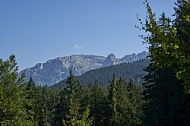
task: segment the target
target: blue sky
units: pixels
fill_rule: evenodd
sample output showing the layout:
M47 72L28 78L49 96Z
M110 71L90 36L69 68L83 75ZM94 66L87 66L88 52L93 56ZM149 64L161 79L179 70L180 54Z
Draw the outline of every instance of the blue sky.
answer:
M31 67L40 62L45 62L50 59L75 54L89 54L106 56L111 53L113 53L120 58L127 54L138 53L145 50L147 45L142 45L142 41L137 35L144 33L135 28L135 25L139 25L136 15L138 14L140 18L145 18L146 14L146 10L142 0L1 0L0 3L0 58L5 60L12 54L16 55L17 60L20 70L29 67ZM158 16L163 10L170 17L173 13L174 0L149 0L151 6L154 12L157 12Z

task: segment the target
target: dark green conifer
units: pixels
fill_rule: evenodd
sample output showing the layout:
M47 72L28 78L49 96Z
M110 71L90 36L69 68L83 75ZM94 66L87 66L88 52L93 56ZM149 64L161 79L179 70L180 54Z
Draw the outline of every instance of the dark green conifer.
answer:
M38 115L36 114L38 114L37 111L37 103L38 105L37 101L38 97L39 97L37 89L33 80L31 76L28 82L27 81L26 90L26 100L28 100L24 103L22 104L25 104L26 111L28 115L28 120L30 120L35 123L33 124L37 126L38 122L38 118L37 120Z
M75 76L73 74L71 70L67 79L67 84L65 90L65 100L63 101L66 101L64 108L65 107L63 114L62 121L63 121L63 125L68 126L75 126L77 122L77 121L80 117L80 113L79 112L80 108L80 104L81 92L80 93L81 89L80 82L76 80Z
M117 113L118 115L116 107L117 103L117 82L115 73L114 72L112 81L110 81L110 84L108 97L108 101L109 113L108 111L109 117L109 122L110 124L108 125L116 125L117 123Z

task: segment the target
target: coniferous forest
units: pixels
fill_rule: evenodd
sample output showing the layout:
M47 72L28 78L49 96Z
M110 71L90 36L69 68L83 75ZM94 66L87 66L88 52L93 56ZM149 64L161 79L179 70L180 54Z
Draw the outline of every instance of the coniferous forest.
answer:
M142 35L143 42L148 44L151 62L144 70L148 74L144 76L144 80L142 84L136 84L133 78L126 81L123 77L118 76L113 71L112 76L107 86L101 85L97 79L87 84L82 84L73 74L71 70L68 77L66 80L66 86L61 88L45 87L36 87L32 78L27 82L24 81L25 77L24 72L20 77L18 74L18 68L15 56L11 55L8 60L0 59L0 125L3 126L189 126L190 124L190 51L190 0L177 0L174 7L175 12L173 21L164 13L157 19L148 2L144 3L147 9L147 16L144 22L138 17L141 26L137 26L140 30L144 30L148 35Z
M34 82L31 77L28 82L24 82L24 74L19 77L18 74L18 67L15 60L15 56L11 55L7 61L0 60L0 70L1 74L0 79L1 80L0 87L1 96L0 103L0 112L1 116L0 123L2 126L13 125L23 125L50 126L60 126L64 125L67 126L71 125L75 126L106 125L134 125L141 124L142 120L141 118L143 114L142 108L145 102L142 98L142 86L137 86L132 78L127 82L122 77L118 78L113 72L112 78L109 82L109 86L100 86L97 80L87 85L81 85L80 81L76 79L71 70L66 82L66 86L63 88L39 87L36 87Z

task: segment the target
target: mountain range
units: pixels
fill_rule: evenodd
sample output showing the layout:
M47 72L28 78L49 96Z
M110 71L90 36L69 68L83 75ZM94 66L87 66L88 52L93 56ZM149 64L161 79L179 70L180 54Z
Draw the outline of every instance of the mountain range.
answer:
M148 52L144 51L143 52L136 54L135 53L128 55L126 55L122 58L115 58L117 57L113 54L109 54L107 57L94 55L83 55L85 54L78 55L74 55L62 57L60 57L53 59L46 61L48 62L42 63L38 63L33 67L22 70L19 74L25 72L26 77L26 81L29 80L30 77L32 77L36 85L38 85L45 86L43 85L51 86L68 77L69 71L72 70L73 74L77 76L82 74L90 70L113 65L124 63L128 63L140 60L140 59L144 59L148 56Z

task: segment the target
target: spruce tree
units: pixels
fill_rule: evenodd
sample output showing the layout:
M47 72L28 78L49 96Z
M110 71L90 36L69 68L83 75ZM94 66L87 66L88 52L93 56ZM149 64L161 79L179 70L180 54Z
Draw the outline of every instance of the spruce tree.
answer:
M42 87L38 87L39 96L37 100L37 106L36 110L37 108L37 113L38 125L40 126L44 126L49 125L48 116L48 104L47 106L48 100L48 94L47 96L48 92L48 87L46 86Z
M142 124L143 110L143 108L142 110L144 102L142 98L142 93L141 88L139 88L137 84L136 86L133 78L131 78L128 83L127 85L127 89L129 101L129 106L127 112L128 110L128 118L129 120L128 125L138 125Z
M128 96L127 85L124 79L120 77L117 83L117 103L116 107L118 114L118 119L117 117L118 122L120 125L124 125L129 124L129 120L128 109L130 104L129 101L130 103Z
M60 102L59 93L61 89L55 88L48 88L48 101L47 105L48 113L48 120L49 124L54 125L56 125L54 123L54 119L58 118L56 116L60 117L57 115L56 114L56 110L57 112L56 107Z
M91 111L90 110L90 115L93 119L93 125L97 126L102 125L104 125L105 118L106 118L105 116L107 115L106 110L105 99L107 95L106 96L106 92L103 87L99 85L97 80L95 80L94 85L93 84L91 91L92 89L91 93L92 92L90 103L90 106L89 107Z
M81 95L80 97L81 91L80 93L81 89L80 82L76 80L75 76L73 74L71 70L67 79L67 85L65 89L65 99L64 101L66 102L64 107L65 107L63 114L62 121L63 121L63 125L68 126L75 126L77 122L77 121L80 117L79 111L80 109L80 101Z
M38 116L37 113L37 106L38 102L37 104L37 99L39 95L38 96L37 87L36 89L35 84L32 78L30 77L29 81L27 82L26 89L26 100L28 100L24 103L22 104L25 104L26 111L28 115L28 120L30 120L35 123L33 124L37 126L38 121L37 116Z
M108 97L109 113L108 112L109 116L109 122L110 124L108 125L116 125L117 123L117 112L116 108L117 102L117 89L116 91L117 87L117 82L115 73L114 72L112 81L110 81L110 84Z
M21 126L25 125L25 126L29 125L29 126L33 125L33 122L32 121L27 119L28 116L24 105L23 103L26 101L25 97L24 86L25 88L24 79L24 74L22 74L19 78L18 71L18 67L14 55L11 55L7 61L2 61L4 60L0 59L0 125L2 126L6 126L17 125Z
M56 100L53 106L52 116L53 114L52 121L52 125L61 126L63 125L62 120L63 114L65 110L66 112L65 105L66 101L65 100L65 94L64 90L61 90L57 96Z

